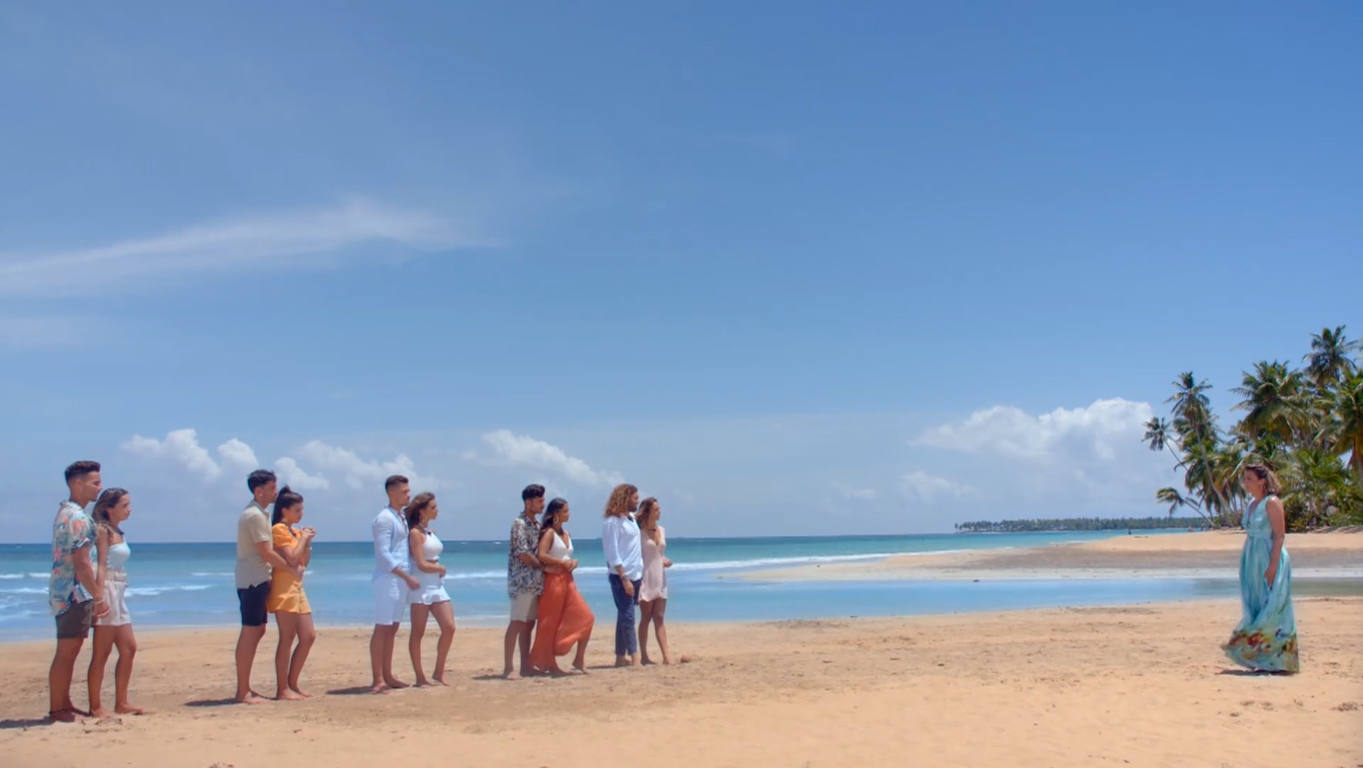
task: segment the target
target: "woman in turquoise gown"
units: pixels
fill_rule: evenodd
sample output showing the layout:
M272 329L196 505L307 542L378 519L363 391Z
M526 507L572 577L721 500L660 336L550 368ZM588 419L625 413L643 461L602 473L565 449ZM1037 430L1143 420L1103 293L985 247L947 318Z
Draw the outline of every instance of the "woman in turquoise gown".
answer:
M1296 629L1291 596L1291 561L1285 545L1285 522L1283 505L1275 494L1280 490L1277 476L1265 465L1251 464L1246 467L1243 477L1243 487L1255 498L1241 520L1247 534L1241 557L1240 582L1243 613L1240 622L1223 648L1230 659L1251 670L1293 673L1299 671Z

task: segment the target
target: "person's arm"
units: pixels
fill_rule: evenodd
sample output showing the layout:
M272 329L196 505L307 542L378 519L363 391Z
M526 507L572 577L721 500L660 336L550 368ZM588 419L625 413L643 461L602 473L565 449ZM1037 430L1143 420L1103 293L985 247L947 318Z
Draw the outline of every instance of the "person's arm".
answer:
M659 540L658 545L661 553L665 553L666 547L666 536L665 531L660 524L658 527L659 535ZM662 556L663 568L669 568L673 565L672 561L664 555Z
M274 551L285 561L287 568L291 569L302 564L302 556L305 549L305 538L301 536L294 538L286 528L276 527L272 529L273 545Z
M420 587L419 582L406 571L391 552L389 547L394 529L392 519L389 515L381 514L376 519L372 527L375 555L384 570L402 579L411 590Z
M518 519L513 522L511 534L513 550L520 561L524 564L538 569L542 568L542 564L535 554L524 546L524 522Z
M627 595L632 597L634 593L633 586L626 572L621 553L619 539L623 531L623 518L614 516L606 519L603 528L602 545L609 570L617 575L622 583L623 590Z
M274 568L291 571L297 576L301 577L304 569L301 565L295 565L290 563L274 551L271 541L258 541L253 544L261 557Z
M300 563L306 568L310 563L312 551L312 545L315 538L315 530L311 528L305 528L303 532L303 551L300 557Z
M1266 581L1271 589L1276 577L1279 566L1280 556L1285 539L1285 513L1284 508L1280 500L1275 497L1267 500L1267 514L1272 530L1272 538L1271 551L1268 566L1264 575Z
M102 598L107 576L107 559L110 534L108 528L101 525L96 528L96 542L97 564L95 584L97 590L91 594Z
M96 618L102 617L108 613L109 608L104 599L90 552L93 542L90 536L90 521L84 517L70 521L72 540L79 545L72 551L75 574L79 584L94 599L94 614Z

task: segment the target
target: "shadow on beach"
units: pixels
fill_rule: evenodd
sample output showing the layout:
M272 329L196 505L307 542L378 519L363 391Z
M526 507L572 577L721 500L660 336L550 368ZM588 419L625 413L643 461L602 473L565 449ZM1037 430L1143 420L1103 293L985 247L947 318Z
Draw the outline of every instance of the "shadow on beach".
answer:
M21 730L37 726L52 725L56 722L47 717L39 717L41 718L18 719L12 719L0 720L0 730Z

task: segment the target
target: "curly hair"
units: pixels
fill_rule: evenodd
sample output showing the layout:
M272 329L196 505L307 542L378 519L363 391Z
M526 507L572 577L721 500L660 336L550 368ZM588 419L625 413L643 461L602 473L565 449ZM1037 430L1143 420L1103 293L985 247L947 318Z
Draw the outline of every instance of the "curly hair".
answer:
M620 484L614 488L605 506L604 517L624 517L632 511L628 507L629 502L632 495L637 495L638 491L637 487L631 484Z

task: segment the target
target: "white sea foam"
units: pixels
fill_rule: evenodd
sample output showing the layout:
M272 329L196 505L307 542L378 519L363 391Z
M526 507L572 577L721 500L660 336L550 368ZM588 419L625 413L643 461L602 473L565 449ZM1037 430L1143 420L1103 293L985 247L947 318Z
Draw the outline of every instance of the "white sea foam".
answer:
M158 587L131 587L127 589L127 594L135 596L156 596L169 592L186 591L193 592L207 590L212 588L216 585L206 585L192 584L190 585L182 585Z

